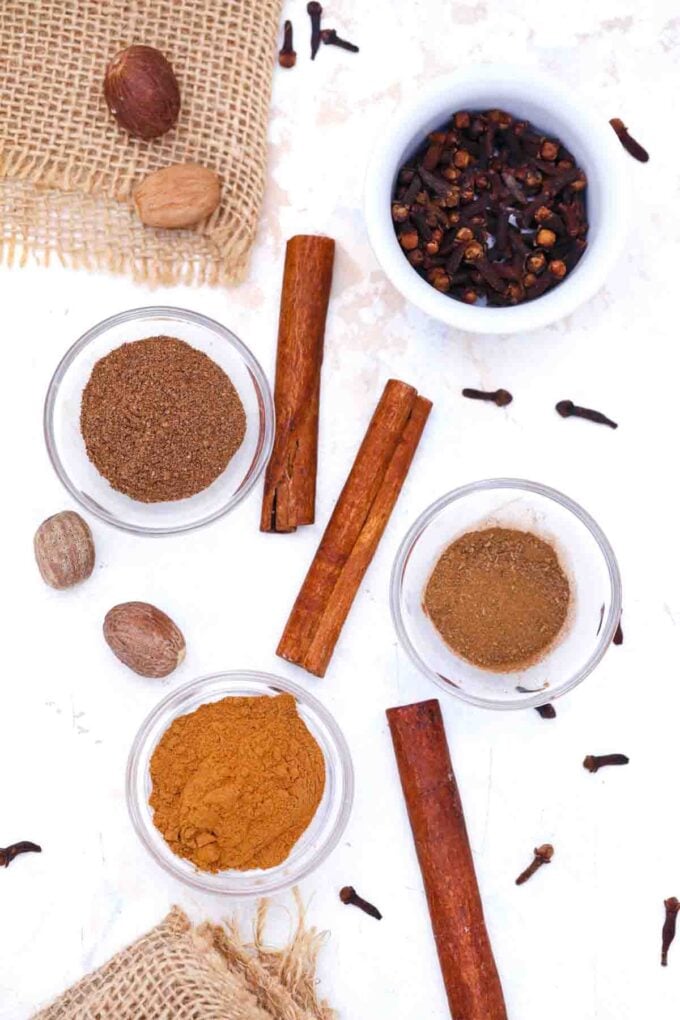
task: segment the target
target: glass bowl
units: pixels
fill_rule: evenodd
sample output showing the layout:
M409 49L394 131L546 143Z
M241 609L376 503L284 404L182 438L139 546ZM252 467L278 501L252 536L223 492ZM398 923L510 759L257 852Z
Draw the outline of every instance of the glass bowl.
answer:
M399 640L416 666L444 690L473 705L497 709L523 709L544 705L572 689L593 671L612 641L621 615L621 582L616 558L602 530L586 511L558 491L530 481L511 479L490 479L469 484L441 497L415 521L400 546L391 576L391 611ZM557 642L541 660L519 671L499 673L481 669L461 658L445 643L422 608L423 590L441 553L453 541L468 531L495 526L517 528L535 533L553 544L571 584L572 602L565 629Z
M90 329L73 345L60 362L49 385L44 410L44 431L49 457L63 485L84 508L112 525L131 532L160 535L193 530L217 519L232 510L252 490L270 456L274 434L274 408L267 380L259 364L247 347L228 329L212 319L188 310L158 306L130 310L108 318ZM204 352L228 374L238 392L246 413L246 430L243 443L222 474L206 489L187 499L158 503L143 503L115 490L88 459L79 424L82 394L95 363L122 343L159 335L175 337Z
M162 700L144 721L133 743L127 765L126 796L132 823L143 844L157 862L174 877L198 889L233 897L265 896L294 885L318 867L337 845L346 826L352 806L354 785L352 761L346 740L333 718L320 702L296 684L273 675L248 671L235 671L205 676L181 687ZM231 870L214 873L200 871L190 862L174 854L154 825L149 799L151 793L150 760L161 737L174 720L197 709L200 705L232 696L274 696L286 692L295 697L299 714L320 746L326 764L326 784L322 800L312 821L283 863L273 868L244 871Z

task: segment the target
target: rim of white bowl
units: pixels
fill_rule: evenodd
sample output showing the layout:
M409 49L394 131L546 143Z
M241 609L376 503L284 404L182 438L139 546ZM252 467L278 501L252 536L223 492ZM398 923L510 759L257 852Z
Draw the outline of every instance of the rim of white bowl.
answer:
M246 898L273 894L293 886L317 869L337 846L346 828L353 806L355 782L351 752L343 732L330 711L315 697L296 683L274 674L244 669L207 674L184 684L164 697L147 715L136 734L127 759L125 790L130 821L145 850L172 877L196 889L230 898ZM168 726L183 713L175 710L195 693L215 682L223 683L226 697L237 696L240 685L250 685L260 689L262 697L269 690L288 693L313 714L325 729L337 756L343 796L337 807L331 831L326 841L305 864L290 874L277 879L267 878L267 871L213 873L181 870L179 860L163 841L160 851L149 837L147 829L153 826L153 820L145 821L138 795L142 769L147 767L146 743L157 724L166 716ZM241 880L239 888L229 888L222 884L230 873L238 875ZM251 884L246 883L249 875L253 875ZM227 693L229 688L234 689L234 696Z
M91 327L68 349L59 362L50 381L44 402L43 431L49 459L61 483L81 507L105 522L121 530L137 534L160 536L190 532L210 524L226 515L247 497L259 479L270 457L274 441L275 413L272 395L267 378L260 364L248 347L228 327L201 313L176 306L159 305L134 308L110 316ZM133 320L151 319L164 316L179 321L186 319L213 330L238 352L252 377L258 400L262 405L262 436L250 477L220 508L198 520L171 526L150 526L124 521L93 500L84 497L66 471L60 458L54 433L54 409L61 382L71 365L87 345L111 327Z
M513 711L538 707L562 696L580 684L597 666L610 646L621 617L622 601L622 589L620 573L615 554L604 532L591 515L577 503L558 490L526 479L501 477L476 481L450 491L428 506L414 521L400 544L392 570L390 582L390 608L393 622L399 641L413 663L419 671L452 696L481 708ZM595 650L580 669L557 691L550 692L542 691L517 701L509 702L477 697L447 682L422 659L409 637L401 612L401 593L404 570L416 542L442 508L473 493L496 488L525 490L552 500L570 512L581 521L596 541L607 567L611 588L611 602L607 616L603 621Z
M462 331L486 334L512 333L540 328L564 318L590 299L600 290L620 255L625 242L630 212L630 190L626 156L606 119L595 114L592 105L554 77L543 72L513 64L489 64L437 78L416 96L397 108L371 154L366 174L364 202L366 226L370 242L379 264L396 289L413 304L434 318ZM452 107L465 106L464 91L480 85L497 90L499 107L504 103L503 89L522 90L535 102L538 96L561 108L563 117L579 124L579 130L591 139L593 159L607 166L608 189L606 199L607 235L597 237L596 261L583 259L574 272L548 293L533 301L507 308L493 308L469 306L435 290L408 263L397 241L390 213L393 182L404 150L410 146L418 132L418 123L423 124L440 109L443 95L455 90ZM384 167L393 168L388 175Z

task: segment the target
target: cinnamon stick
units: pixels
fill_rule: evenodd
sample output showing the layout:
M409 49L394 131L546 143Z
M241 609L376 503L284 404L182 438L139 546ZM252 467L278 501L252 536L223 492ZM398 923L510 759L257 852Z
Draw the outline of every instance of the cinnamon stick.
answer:
M292 532L300 525L313 524L315 516L319 405L321 369L323 354L325 325L332 279L335 243L330 237L298 234L287 243L281 297L274 396L276 415L276 429L274 446L266 472L260 528L266 532Z
M451 1014L452 1020L508 1020L503 995L487 931L459 793L453 771L439 701L430 700L388 710L387 714L405 799L424 883L434 935Z
M320 677L324 676L340 633L364 575L372 559L404 482L431 409L431 402L419 396L412 386L396 380L390 380L385 388L325 532L294 605L277 650L278 655Z

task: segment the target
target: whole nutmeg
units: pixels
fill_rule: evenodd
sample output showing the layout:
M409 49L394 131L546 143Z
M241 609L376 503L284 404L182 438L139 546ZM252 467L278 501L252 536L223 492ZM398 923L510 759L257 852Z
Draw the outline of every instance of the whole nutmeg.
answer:
M105 98L110 110L121 126L134 136L147 140L155 138L165 133L175 125L180 111L180 91L172 66L162 52L150 46L134 45L118 53L107 66L104 84Z
M103 626L105 640L118 659L138 674L146 677L161 678L170 674L184 660L186 647L182 633L166 614L151 604L143 602L128 602L114 606L106 615Z
M68 588L85 580L92 574L95 561L95 552L92 534L88 525L75 511L64 511L50 517L39 526L34 537L34 549L36 561L43 580L52 587L59 590Z
M137 212L143 223L149 226L172 229L192 226L209 216L219 206L221 195L220 176L199 164L177 164L151 173L134 191L133 198Z

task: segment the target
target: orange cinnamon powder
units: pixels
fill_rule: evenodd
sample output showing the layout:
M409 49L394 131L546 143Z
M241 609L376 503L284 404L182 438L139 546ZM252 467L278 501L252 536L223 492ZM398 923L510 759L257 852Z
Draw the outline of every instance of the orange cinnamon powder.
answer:
M201 870L215 872L228 869L245 870L274 867L285 860L312 820L322 798L325 785L325 763L321 749L299 715L294 697L286 693L273 697L230 697L211 703L175 720L163 735L152 756L150 767L152 784L151 803L155 824L174 853L193 862Z

